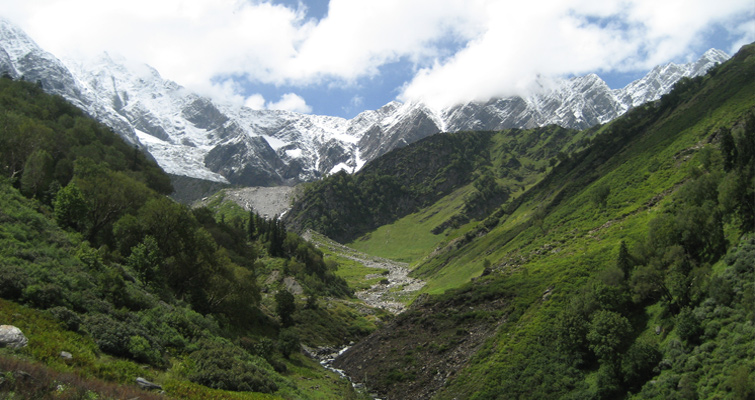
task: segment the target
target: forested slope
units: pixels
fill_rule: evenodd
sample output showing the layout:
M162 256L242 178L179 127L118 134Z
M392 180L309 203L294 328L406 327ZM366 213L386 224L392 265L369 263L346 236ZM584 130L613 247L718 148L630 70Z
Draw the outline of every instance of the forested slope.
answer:
M0 324L16 325L29 337L30 345L20 350L0 349L2 376L0 391L11 398L104 398L139 397L134 380L143 376L164 386L167 396L181 398L309 398L357 396L349 385L299 353L299 341L312 345L340 345L344 341L355 340L376 327L374 319L348 311L352 295L344 280L333 274L337 266L324 260L321 252L285 228L277 218L269 220L227 204L222 207L190 209L165 197L172 191L169 178L153 163L110 131L58 97L46 95L37 85L0 77ZM340 308L319 307L317 298L338 297ZM284 282L295 282L301 293L290 293ZM30 381L21 378L20 368L35 372ZM131 385L112 390L100 381ZM70 385L58 385L51 376L63 376ZM322 388L317 394L307 390L312 381ZM73 354L70 362L58 357L62 350ZM311 321L318 319L329 321L325 329Z

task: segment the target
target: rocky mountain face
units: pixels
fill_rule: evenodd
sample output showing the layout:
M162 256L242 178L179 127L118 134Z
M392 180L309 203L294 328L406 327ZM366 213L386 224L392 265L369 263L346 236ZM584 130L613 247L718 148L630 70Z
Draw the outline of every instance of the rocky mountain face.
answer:
M473 102L441 110L433 110L422 104L392 102L377 110L366 111L349 120L336 117L301 114L287 111L255 110L230 104L222 104L196 94L161 76L155 69L145 65L130 65L127 61L104 54L95 60L61 60L42 49L20 29L0 18L0 72L16 78L39 82L46 91L62 96L112 128L131 143L149 152L166 172L175 175L247 186L290 185L340 171L355 172L367 162L389 151L442 131L491 130L510 128L529 128L553 124L579 129L610 121L637 105L660 98L682 77L704 74L710 67L729 58L719 50L709 50L697 62L681 65L672 64L656 67L645 77L621 89L611 89L595 74L562 81L552 89L527 97L498 98L485 102Z

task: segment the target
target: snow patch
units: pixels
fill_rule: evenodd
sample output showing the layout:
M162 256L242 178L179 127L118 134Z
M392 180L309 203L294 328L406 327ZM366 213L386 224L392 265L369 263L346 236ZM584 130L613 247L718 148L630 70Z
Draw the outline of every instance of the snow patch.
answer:
M345 163L339 163L331 169L331 170L328 174L328 175L332 175L337 173L341 171L344 171L348 173L352 173L352 168L350 167Z
M302 157L303 151L302 149L296 149L292 150L286 150L286 155L291 158L298 158Z
M283 141L275 137L265 135L261 136L266 140L272 149L277 151L279 149L289 144L289 143Z

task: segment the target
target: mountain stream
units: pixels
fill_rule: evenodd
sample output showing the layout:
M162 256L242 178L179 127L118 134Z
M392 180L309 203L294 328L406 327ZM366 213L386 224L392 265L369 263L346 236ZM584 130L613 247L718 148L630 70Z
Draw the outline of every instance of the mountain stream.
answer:
M393 314L399 314L406 310L406 304L410 302L418 291L424 286L425 282L408 276L410 271L407 264L365 254L319 235L315 235L310 230L301 235L306 240L314 243L319 247L324 247L340 256L357 262L369 268L388 270L387 274L381 272L365 275L366 280L378 277L384 277L381 281L364 290L359 291L354 294L366 304L372 307L381 308L386 310ZM318 360L323 367L335 372L347 379L351 380L344 371L333 367L332 362L347 350L354 343L339 349L327 347L315 349L306 349L310 356ZM365 390L364 386L360 384L354 384L356 389ZM370 397L377 398L374 394Z

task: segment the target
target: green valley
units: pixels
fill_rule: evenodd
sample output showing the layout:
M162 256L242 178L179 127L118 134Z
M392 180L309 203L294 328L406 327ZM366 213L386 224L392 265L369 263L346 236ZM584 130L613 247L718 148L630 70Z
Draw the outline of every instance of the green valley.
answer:
M239 206L221 191L205 198L202 206L192 208L171 199L172 181L150 158L61 98L45 94L36 84L0 77L0 324L17 326L29 339L26 348L0 348L0 397L84 399L147 398L227 399L510 399L753 399L755 394L755 45L751 44L704 76L680 80L668 96L634 108L611 122L581 131L557 127L435 134L381 156L353 175L342 172L299 186L289 212L269 219ZM138 388L137 377L161 386L156 392ZM222 186L196 183L203 191Z
M507 164L498 144L526 138L527 133L500 132L484 134L484 150L465 168L456 169L454 184L417 211L382 216L393 221L352 241L353 247L412 263L412 275L428 282L423 290L431 296L420 296L409 310L346 352L335 364L386 397L434 398L750 398L755 392L752 359L755 346L752 245L755 226L755 47L751 45L704 77L680 81L674 91L657 102L638 107L617 120L555 144L548 156L514 155L530 173L512 181ZM510 194L479 216L466 215L470 193L495 186ZM352 179L356 188L368 173L404 183L405 170L387 168L359 173ZM409 146L406 157L410 160L433 150L423 148L433 137ZM317 187L313 191L325 202L331 192L349 198L349 192ZM435 218L457 224L425 223ZM487 174L486 185L473 186ZM466 150L462 144L458 149L460 159ZM305 196L304 204L317 204ZM328 185L327 179L315 185Z

